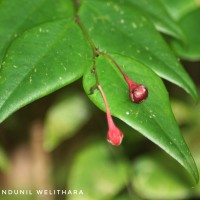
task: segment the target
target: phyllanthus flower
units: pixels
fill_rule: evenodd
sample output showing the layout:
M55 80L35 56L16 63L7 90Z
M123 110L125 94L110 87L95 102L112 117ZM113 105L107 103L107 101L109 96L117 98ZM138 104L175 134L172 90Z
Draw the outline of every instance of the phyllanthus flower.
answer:
M104 101L106 108L106 112L108 125L107 140L107 141L113 145L118 146L121 144L123 137L123 132L115 125L111 115L110 112L110 111L105 95L103 90L102 88L98 83L98 88L100 91Z
M135 83L131 80L123 73L122 73L129 87L129 92L130 98L133 102L138 103L140 103L145 100L148 96L148 90L144 85Z
M143 84L139 84L132 81L122 70L119 65L115 62L114 62L117 67L118 68L120 72L123 76L129 87L129 94L131 101L136 103L140 103L145 100L148 96L148 90Z

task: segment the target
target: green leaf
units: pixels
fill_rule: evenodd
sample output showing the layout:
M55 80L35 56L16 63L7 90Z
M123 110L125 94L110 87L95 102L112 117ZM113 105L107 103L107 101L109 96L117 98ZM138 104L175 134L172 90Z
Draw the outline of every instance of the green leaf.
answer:
M164 78L178 85L184 89L196 99L198 99L198 93L192 80L177 60L172 52L158 32L154 28L152 24L136 9L120 5L110 2L93 2L93 0L85 0L80 9L79 14L82 20L95 44L101 51L105 51L109 53L115 53L128 56L138 60L143 63L154 71L163 78Z
M162 82L158 76L151 71L151 70L135 60L113 54L113 56L117 63L121 66L123 71L135 82L144 84L148 88L149 94L147 100L140 104L135 104L129 100L129 96L128 87L122 76L110 60L109 60L104 57L100 56L97 61L97 70L99 81L105 92L111 112L114 116L120 119L158 145L185 167L190 174L198 181L198 172L195 164L187 146L179 130L170 106L168 94ZM89 70L84 76L83 82L86 93L89 93L90 88L95 84L94 73L93 75ZM103 99L99 91L95 90L94 94L88 96L100 109L105 110Z
M91 200L101 200L112 199L125 185L127 181L127 166L126 162L122 159L116 159L111 153L110 149L105 143L95 142L88 145L78 153L78 154L75 158L71 168L70 175L68 181L68 188L75 188L78 190L83 190L84 193L84 199ZM68 197L71 200L82 200L83 196L78 196L72 195Z
M17 1L19 0L0 0L0 25L1 29L0 34L0 64L1 64L5 55L7 50L12 42L14 40L26 30L40 24L59 19L70 18L68 17L73 16L73 4L71 0L37 0L31 1L23 0Z
M172 18L165 9L165 7L159 1L151 0L139 0L141 1L135 0L129 0L130 4L131 4L136 8L140 10L144 15L148 15L152 21L158 31L160 31L166 34L168 34L178 39L185 40L185 37L182 31L178 25Z
M92 52L90 47L79 27L73 22L63 20L59 20L54 22L44 24L27 31L12 44L8 51L2 68L0 72L0 84L1 88L0 93L0 122L1 122L12 113L18 109L37 99L42 97L76 80L82 76L86 68L92 64Z
M75 134L87 123L91 116L88 103L84 97L84 96L79 93L76 90L76 94L73 92L68 92L66 96L63 97L48 110L47 115L45 120L44 129L45 136L44 143L45 148L49 151L51 151L55 149L63 140L71 138L74 134Z
M189 180L182 170L170 159L166 155L160 154L151 154L139 157L136 161L133 162L132 166L132 180L133 190L143 199L190 199L191 195L191 184ZM170 164L173 163L173 165Z
M181 18L179 22L181 27L185 34L187 38L188 42L187 46L183 46L185 45L179 43L176 41L172 41L172 46L177 55L184 59L190 60L192 61L196 61L200 60L200 39L199 35L200 29L200 25L199 21L200 17L200 8L199 8L195 10L186 15L182 18Z
M174 1L170 0L160 0L160 3L161 1L163 5L171 16L177 21L185 15L190 12L194 9L195 9L200 5L198 1L196 0L172 0Z

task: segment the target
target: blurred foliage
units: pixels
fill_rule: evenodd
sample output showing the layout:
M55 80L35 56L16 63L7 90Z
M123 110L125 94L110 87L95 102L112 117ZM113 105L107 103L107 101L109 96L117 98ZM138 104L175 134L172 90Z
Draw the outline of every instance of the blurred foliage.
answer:
M79 82L60 90L40 100L25 107L1 124L0 129L0 188L10 189L23 185L32 189L39 187L47 189L80 189L84 192L83 196L71 195L63 196L59 195L51 196L7 196L0 195L0 200L55 200L80 200L112 200L171 199L179 199L184 200L200 199L200 183L196 186L191 179L181 166L155 145L120 120L115 119L120 128L124 131L125 137L123 143L119 148L113 147L106 143L106 136L107 126L104 113L98 110L88 103L86 96L82 91L81 82ZM194 0L160 0L163 4L171 16L180 26L184 33L190 44L180 45L179 42L171 38L172 48L181 58L193 61L199 60L199 49L200 45L199 34L199 21L194 19L199 17L199 7L197 10L198 1ZM199 171L200 169L200 103L193 105L186 95L181 93L179 89L166 83L170 92L172 108L179 126L196 162ZM192 77L197 76L200 72L200 63L195 63L190 62L186 65ZM34 131L34 123L41 125L41 129ZM200 82L199 77L195 83L199 89Z
M0 147L0 170L5 171L7 170L9 165L9 161L6 154L4 150Z
M45 120L44 127L45 140L44 143L46 149L48 150L52 150L56 148L63 140L71 137L76 133L87 123L91 116L91 115L88 103L84 97L74 91L73 93L67 93L69 94L63 97L51 107L50 107Z

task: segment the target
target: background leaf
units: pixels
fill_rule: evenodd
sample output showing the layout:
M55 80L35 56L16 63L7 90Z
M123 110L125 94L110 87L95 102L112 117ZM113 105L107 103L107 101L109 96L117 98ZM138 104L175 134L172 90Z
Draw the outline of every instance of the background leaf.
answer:
M145 15L149 16L155 26L157 30L170 35L178 39L185 40L185 37L181 29L178 25L172 18L165 9L161 2L153 0L139 0L141 1L135 0L129 0L128 2L133 5L133 7L142 11Z
M5 152L0 145L0 171L6 171L8 169L9 165L9 161L7 156Z
M109 53L115 53L124 55L138 60L155 71L160 76L182 87L196 99L199 98L195 87L192 81L170 50L163 39L155 29L149 20L147 19L136 9L116 4L112 2L100 2L89 0L85 0L80 10L79 14L91 37L96 45L101 51L105 51Z
M83 95L82 95L77 91L73 91L75 92L69 92L63 97L55 104L49 109L46 118L44 126L44 132L45 136L44 145L47 150L50 151L54 150L62 141L71 137L79 131L89 120L91 116L90 110L89 107L88 102Z
M189 180L187 180L185 175L176 164L165 155L161 154L158 155L154 154L147 155L142 156L134 161L132 165L132 184L134 189L138 195L144 199L188 199L191 197L191 184Z
M145 136L163 149L185 167L188 171L197 181L198 179L198 171L191 155L178 128L169 103L168 94L162 82L157 75L156 75L149 69L142 64L132 59L126 58L128 57L118 56L113 54L113 56L117 62L122 68L125 73L135 82L144 84L148 88L149 94L147 100L140 104L133 104L129 98L128 88L122 76L111 61L101 56L97 61L97 71L100 83L104 89L112 114L143 134ZM94 75L89 70L88 73L84 75L84 82L83 82L86 93L89 93L90 88L95 84ZM88 96L97 106L103 110L106 110L100 93L97 89L94 94Z
M72 166L72 170L71 170L68 184L69 188L73 188L82 189L84 192L84 196L78 196L72 195L68 198L71 200L77 199L94 200L111 199L125 186L127 179L127 167L126 162L122 159L115 158L111 153L111 149L105 143L95 142L82 150L76 157Z
M89 45L78 26L73 22L68 22L65 20L59 20L36 27L26 32L18 39L14 42L7 53L7 55L0 73L0 84L2 89L0 91L0 122L2 121L13 112L29 103L50 93L76 80L82 76L85 68L91 65L92 61L92 52Z
M8 0L0 0L0 25L1 29L0 34L0 65L5 57L6 52L13 40L14 40L26 30L34 26L51 21L72 17L74 13L73 8L73 2L70 0L64 1L66 0L38 0L30 1L22 0L18 1Z
M200 8L197 9L189 13L182 18L180 19L179 23L187 38L188 44L184 46L184 45L179 43L176 41L172 41L172 46L177 55L184 59L190 60L192 61L196 61L200 60L200 38L198 33L200 32L200 24L198 20L195 19L200 19Z
M195 9L200 5L198 1L199 0L172 0L174 1L170 0L160 0L167 10L170 15L177 21L185 15L194 9Z

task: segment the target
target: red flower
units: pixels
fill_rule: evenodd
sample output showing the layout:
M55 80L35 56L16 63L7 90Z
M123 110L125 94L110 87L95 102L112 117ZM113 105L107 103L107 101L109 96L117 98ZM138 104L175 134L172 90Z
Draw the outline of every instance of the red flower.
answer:
M107 140L107 141L113 145L118 146L121 144L123 137L123 132L115 125L111 115L110 112L108 104L103 90L101 86L99 84L98 87L102 95L106 108L106 112L108 125Z
M145 100L148 96L148 90L144 85L135 83L131 80L124 74L123 75L129 87L129 92L130 98L133 102L138 103L140 103Z

